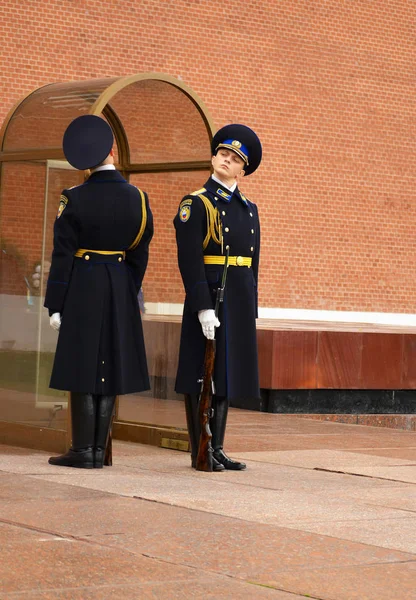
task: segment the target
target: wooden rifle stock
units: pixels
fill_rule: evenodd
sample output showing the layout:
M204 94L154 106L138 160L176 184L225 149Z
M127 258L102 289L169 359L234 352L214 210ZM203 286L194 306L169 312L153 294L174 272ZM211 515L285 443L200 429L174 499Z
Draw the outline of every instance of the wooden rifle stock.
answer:
M107 466L112 466L112 427L113 419L112 419L109 431L106 447L104 461L104 465Z
M212 438L209 422L213 412L211 405L212 396L215 392L213 378L216 349L216 339L207 339L206 343L204 365L204 373L199 402L199 408L200 436L196 466L196 470L211 472L213 471L213 450L211 442ZM215 316L218 318L220 302L223 302L228 267L229 249L227 248L225 256L224 267L221 284L221 287L217 289L215 309Z
M112 466L113 462L112 461L112 432L115 415L115 406L114 408L109 427L108 435L106 445L104 461L104 465L107 466Z
M204 376L202 384L202 388L199 401L199 420L201 428L198 452L196 463L196 469L202 471L213 472L213 462L212 457L213 451L211 443L212 435L209 423L212 411L211 405L213 374L215 361L215 348L216 344L215 340L206 339L206 344L204 366Z

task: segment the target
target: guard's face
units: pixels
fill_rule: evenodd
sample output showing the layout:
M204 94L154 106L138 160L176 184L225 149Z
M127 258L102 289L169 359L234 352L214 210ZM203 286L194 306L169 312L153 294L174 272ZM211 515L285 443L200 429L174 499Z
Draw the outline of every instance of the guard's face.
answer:
M232 180L235 181L238 176L244 175L244 168L245 164L242 158L232 151L225 148L220 148L215 156L212 157L212 164L214 173L219 179L228 181Z

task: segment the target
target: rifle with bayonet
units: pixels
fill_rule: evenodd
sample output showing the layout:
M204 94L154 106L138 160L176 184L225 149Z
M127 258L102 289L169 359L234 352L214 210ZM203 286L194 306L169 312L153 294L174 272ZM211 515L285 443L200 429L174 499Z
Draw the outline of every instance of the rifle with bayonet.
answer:
M204 373L199 401L199 410L200 436L198 452L196 463L196 470L211 472L213 471L213 451L211 442L212 436L209 423L210 419L213 415L212 402L212 397L215 393L215 389L213 377L215 363L216 343L215 338L206 340L205 356L204 363ZM224 268L223 271L221 285L217 290L216 296L215 315L218 318L220 304L223 302L228 267L229 249L226 249Z

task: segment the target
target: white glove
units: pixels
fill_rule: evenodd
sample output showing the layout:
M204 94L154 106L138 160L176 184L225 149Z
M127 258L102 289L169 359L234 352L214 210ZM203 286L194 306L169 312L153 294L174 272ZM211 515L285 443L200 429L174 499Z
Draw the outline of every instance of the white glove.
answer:
M198 312L198 318L201 324L204 336L208 339L215 339L215 328L220 326L220 321L216 318L214 309L206 309Z
M60 313L54 313L50 318L50 325L54 330L59 331L61 323L61 317Z

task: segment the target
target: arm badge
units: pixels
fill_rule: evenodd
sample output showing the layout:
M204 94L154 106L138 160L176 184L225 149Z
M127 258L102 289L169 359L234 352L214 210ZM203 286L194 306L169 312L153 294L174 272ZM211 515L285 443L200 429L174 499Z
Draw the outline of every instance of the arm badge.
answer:
M179 209L179 217L182 222L186 222L190 219L191 211L192 199L185 199L185 200L181 202Z
M191 213L191 206L188 205L182 206L179 211L179 217L182 222L185 222L189 220Z
M59 219L67 205L68 201L67 197L63 195L61 195L60 198L60 202L58 210L57 217L55 218Z

